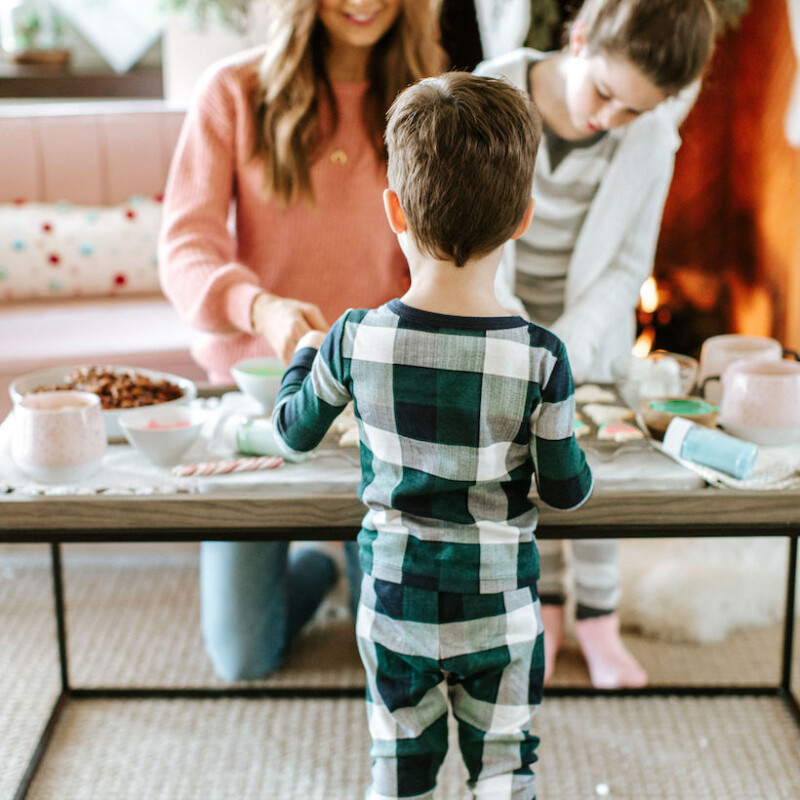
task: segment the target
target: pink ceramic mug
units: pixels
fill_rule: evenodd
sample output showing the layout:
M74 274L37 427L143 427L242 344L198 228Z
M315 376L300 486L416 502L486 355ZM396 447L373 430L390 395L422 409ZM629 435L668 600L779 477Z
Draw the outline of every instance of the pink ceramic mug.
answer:
M87 477L98 467L107 448L99 397L93 393L74 391L47 391L26 395L16 403L13 414L12 455L14 462L30 477L43 482L73 482Z
M800 438L800 363L792 360L766 361L746 359L729 364L722 376L722 395L720 407L720 423L736 435L766 444L785 444Z

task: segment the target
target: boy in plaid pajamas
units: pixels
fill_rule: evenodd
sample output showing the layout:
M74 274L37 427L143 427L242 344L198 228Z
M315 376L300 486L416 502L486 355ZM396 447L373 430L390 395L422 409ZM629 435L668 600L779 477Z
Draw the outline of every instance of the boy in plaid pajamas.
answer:
M387 131L389 189L383 194L387 216L409 262L412 281L408 293L376 309L346 311L326 336L314 331L301 338L272 414L277 450L287 456L316 447L335 418L352 399L359 428L362 475L358 493L368 508L358 538L363 581L356 627L359 649L367 674L367 703L373 765L368 800L431 799L448 743L448 703L452 708L474 798L528 800L535 796L533 766L538 738L531 733L532 718L541 701L544 665L542 628L536 586L539 568L534 533L538 511L528 497L534 473L540 499L558 509L580 506L591 493L592 476L573 434L573 383L564 345L550 332L504 310L494 297L494 281L503 243L521 234L530 222L532 170L541 131L539 112L517 89L505 82L456 72L423 81L402 92L390 110Z

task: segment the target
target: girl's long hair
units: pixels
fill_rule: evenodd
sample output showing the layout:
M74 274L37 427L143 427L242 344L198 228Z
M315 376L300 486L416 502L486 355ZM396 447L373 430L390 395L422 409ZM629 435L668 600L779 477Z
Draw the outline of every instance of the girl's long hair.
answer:
M264 163L264 194L288 205L301 197L313 199L310 171L321 147L319 124L319 91L324 92L333 110L334 130L338 120L335 100L325 65L328 44L326 32L318 17L319 0L282 0L273 4L267 32L267 51L260 65L258 86L252 95L255 123L254 155ZM438 13L442 0L403 0L397 20L372 51L368 70L369 88L365 96L364 119L378 157L385 158L383 139L386 112L397 94L408 85L421 78L438 74L444 69L445 57L439 42Z
M602 52L625 57L658 87L672 96L701 76L712 55L717 24L717 15L710 0L585 0L574 21L584 24L589 51L593 53Z

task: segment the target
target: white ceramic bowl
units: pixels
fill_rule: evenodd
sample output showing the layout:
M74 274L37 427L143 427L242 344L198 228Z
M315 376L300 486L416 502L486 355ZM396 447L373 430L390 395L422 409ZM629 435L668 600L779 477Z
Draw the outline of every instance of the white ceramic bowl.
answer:
M197 439L208 416L204 410L187 407L166 407L166 403L123 412L119 418L119 424L129 443L158 465L167 466L177 464L183 455Z
M9 393L13 402L17 403L23 396L40 387L53 387L65 383L69 374L84 365L50 367L23 375L14 380L9 387ZM158 405L162 407L173 407L187 404L197 396L196 385L191 380L169 373L135 367L97 364L91 366L98 366L116 373L135 373L155 381L166 380L180 387L184 393L181 397ZM119 425L119 417L131 409L106 409L101 412L108 441L124 440L124 435Z
M243 360L237 363L231 368L231 373L238 388L244 393L258 402L265 413L270 411L279 392L282 378L286 368L279 358L272 357L261 357Z
M690 393L697 377L698 363L696 359L686 355L658 350L643 358L631 355L615 360L611 366L613 378L620 395L629 408L638 411L643 400L656 397L685 397Z

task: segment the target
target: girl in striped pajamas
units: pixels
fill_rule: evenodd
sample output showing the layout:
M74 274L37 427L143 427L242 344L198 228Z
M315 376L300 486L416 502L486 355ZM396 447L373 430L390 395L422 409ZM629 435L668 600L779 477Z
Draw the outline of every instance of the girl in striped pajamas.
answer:
M533 193L537 203L533 222L523 237L506 250L497 290L502 303L555 332L565 343L576 381L610 381L610 362L631 351L635 330L635 310L641 285L651 272L662 213L680 140L677 127L695 96L700 76L712 53L715 18L709 0L586 0L570 27L567 48L552 54L524 48L477 66L478 74L506 77L534 99L544 118L543 146L534 170ZM573 568L577 606L575 632L595 687L604 688L644 686L647 675L623 644L616 612L620 589L616 540L572 542ZM539 585L545 629L546 681L552 673L563 634L566 562L561 541L540 543L542 577Z

